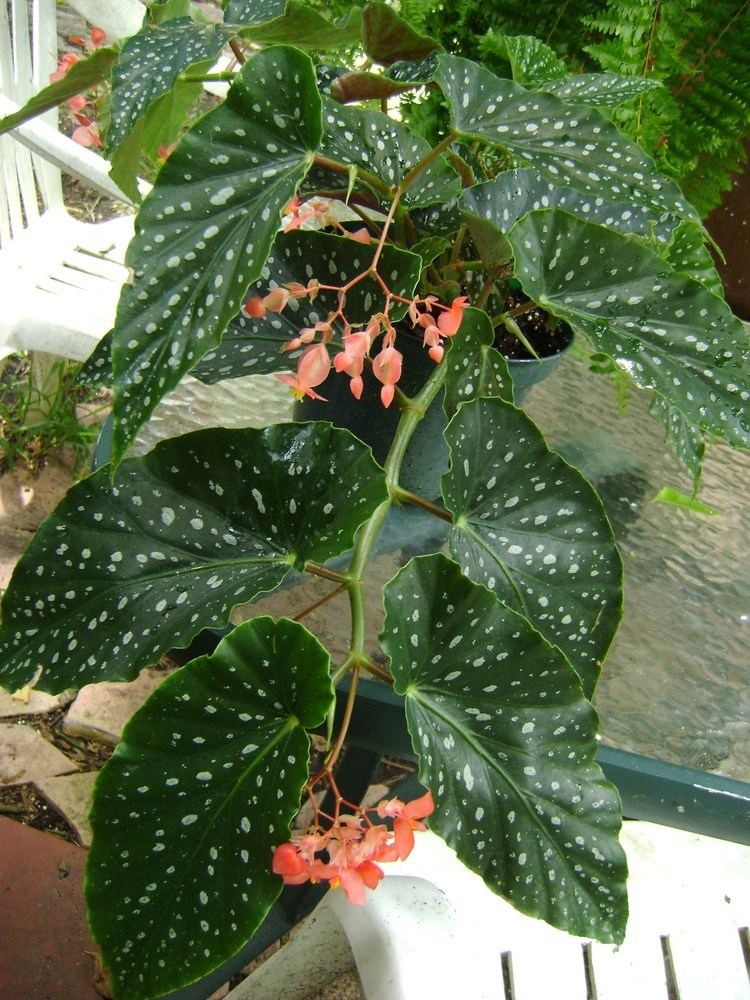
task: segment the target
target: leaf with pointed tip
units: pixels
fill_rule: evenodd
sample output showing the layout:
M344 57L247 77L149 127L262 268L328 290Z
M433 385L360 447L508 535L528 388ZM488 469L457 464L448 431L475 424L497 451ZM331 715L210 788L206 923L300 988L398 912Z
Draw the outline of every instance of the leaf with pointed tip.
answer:
M169 648L186 646L202 628L226 626L231 609L277 587L294 565L300 569L307 560L322 562L349 549L356 530L387 496L383 473L368 448L348 432L323 423L273 425L262 430L212 428L161 442L144 458L130 459L120 467L112 485L108 466L75 485L40 528L18 564L3 599L0 635L0 682L11 691L21 687L44 665L39 690L58 691L108 679L130 679Z
M461 402L480 397L499 397L512 403L513 387L506 359L493 347L494 333L490 319L484 311L469 307L464 313L463 319L458 331L450 340L446 361L444 408L449 419L453 416Z
M56 107L72 97L90 90L108 77L118 57L117 49L110 47L101 47L87 57L75 62L62 79L50 84L28 100L22 108L0 120L0 135L37 116L52 108Z
M723 301L694 280L676 272L652 250L607 228L573 218L565 212L556 209L531 212L516 223L507 236L513 250L517 276L529 298L588 338L597 351L610 355L639 387L655 389L670 405L678 408L688 422L739 447L750 447L750 375L748 368L750 341L742 324Z
M337 77L330 86L330 94L337 101L344 104L352 102L371 100L381 100L411 90L415 85L411 83L402 83L382 75L369 72L347 72Z
M200 657L167 678L126 725L122 741L97 780L92 813L93 842L87 865L86 892L91 928L113 977L116 998L156 997L196 982L237 952L257 929L283 885L271 871L272 850L287 838L309 768L309 738L305 730L321 725L333 702L328 653L311 633L295 622L261 617L238 626L219 645L213 655Z
M484 584L508 606L524 614L548 641L560 647L581 678L585 694L590 697L621 617L622 601L622 565L612 531L598 495L581 474L548 448L540 431L525 413L504 400L477 399L460 406L445 432L452 464L441 482L445 504L455 517L449 540L450 551L470 578Z
M287 1L283 14L268 22L243 25L238 28L240 36L256 44L268 45L279 44L293 45L302 49L338 49L354 45L359 42L361 33L361 13L358 7L352 8L347 17L334 23L329 21L309 6L296 0Z
M371 0L364 9L362 17L362 41L365 52L369 58L378 63L387 65L400 61L419 62L442 47L432 38L420 34L398 15L393 8L381 0Z
M583 107L572 107L554 95L529 91L512 81L500 78L474 63L458 57L440 54L435 78L444 93L451 112L451 127L466 137L485 139L508 150L513 157L559 185L569 185L595 197L655 206L661 210L685 217L696 217L696 212L684 198L675 182L659 174L652 159L595 110Z
M435 236L431 237L425 237L411 247L410 252L414 253L421 257L424 267L429 266L434 260L451 247L451 241L443 237Z
M511 36L495 31L493 35L493 42L501 44L510 63L514 80L524 86L533 88L569 75L567 67L550 47L534 36L524 35Z
M694 491L697 491L701 478L706 446L705 438L699 427L689 422L678 408L670 405L656 392L650 406L650 413L663 427L667 441L673 448L677 457L682 464L692 474Z
M347 107L323 96L323 125L324 133L320 148L321 155L365 169L392 187L396 187L416 164L430 152L430 144L401 123L378 111ZM443 204L458 195L461 189L458 174L441 155L424 170L405 191L402 199L405 205L421 207L436 203Z
M407 60L397 61L386 68L385 75L389 78L397 81L413 83L427 83L432 80L437 64L437 50L423 59L415 61Z
M123 288L113 335L114 398L113 459L115 466L159 401L205 353L219 344L226 325L236 316L249 285L257 279L275 237L285 207L308 170L321 135L320 102L310 58L294 48L276 47L262 51L243 65L223 104L199 120L186 134L159 173L153 190L143 203L125 261L134 271L134 281Z
M722 298L725 296L721 279L704 241L704 231L700 224L692 220L683 220L676 228L668 245L664 248L658 247L660 253L676 271L687 275L698 281L710 291Z
M155 101L172 90L181 74L191 67L209 67L215 62L225 45L236 33L236 29L219 24L199 24L188 17L168 21L162 26L150 25L126 40L112 73L112 89L110 101L110 123L105 136L105 151L108 156L126 140L138 121Z
M260 320L240 315L230 325L219 347L205 355L191 373L202 381L209 383L250 374L287 371L296 365L296 355L283 354L281 348L301 330L327 318L337 307L337 294L323 290L311 303L309 299L292 300L281 313L268 313ZM368 268L376 250L376 244L365 245L328 233L298 230L285 234L280 234L262 270L260 279L249 291L248 295L264 296L272 288L291 282L307 283L313 276L325 283L344 284ZM380 257L379 270L393 292L404 297L411 296L419 279L422 266L421 258L414 253L386 244ZM364 322L384 307L385 298L375 279L367 278L353 287L347 295L346 314L352 324ZM395 303L390 314L394 321L402 318L406 310L406 305Z
M590 106L596 108L606 108L615 107L644 93L663 88L663 84L659 81L649 77L629 77L611 72L598 72L577 74L563 79L551 80L542 84L540 89L547 93L552 94L569 104Z
M90 355L82 364L75 376L74 383L79 386L96 387L110 387L112 382L112 333L110 330L98 343Z
M593 707L582 695L578 678L559 650L547 643L524 617L502 605L488 590L468 580L454 562L439 554L413 559L385 588L385 623L380 642L390 657L395 691L405 696L406 715L421 780L432 792L436 808L428 823L456 851L460 860L483 878L488 887L527 913L574 934L617 942L623 939L627 915L626 860L617 838L621 825L619 797L595 762L597 718Z

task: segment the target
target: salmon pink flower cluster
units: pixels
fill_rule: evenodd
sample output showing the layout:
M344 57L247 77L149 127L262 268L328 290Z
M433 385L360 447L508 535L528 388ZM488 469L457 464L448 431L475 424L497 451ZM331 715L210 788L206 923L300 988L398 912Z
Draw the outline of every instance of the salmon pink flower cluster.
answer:
M430 791L407 804L396 798L379 803L374 809L357 808L353 814L337 816L330 827L323 829L317 824L308 832L295 836L292 841L279 845L273 854L272 871L283 877L285 884L298 885L308 882L328 882L332 888L341 887L351 903L361 906L365 901L365 888L375 889L385 874L378 863L406 859L414 846L414 831L427 829L422 821L435 810ZM393 831L384 824L375 824L368 818L367 812L377 813L380 818L393 818Z
M444 356L444 340L455 335L460 327L467 302L466 296L456 297L450 306L440 303L435 295L409 299L391 292L372 265L344 286L327 285L313 279L306 286L296 282L275 287L264 296L253 296L246 301L242 311L251 318L263 318L267 311L281 313L292 299L315 298L322 290L338 293L338 306L325 320L303 329L282 348L290 352L306 347L298 359L296 375L278 374L277 378L289 384L297 398L305 396L326 401L315 389L325 381L333 367L337 373L349 375L351 393L360 400L364 387L363 372L367 364L381 385L380 398L384 407L390 407L403 369L403 354L396 348L397 331L388 315L394 302L405 303L413 326L423 329L422 341L436 365ZM348 290L368 276L374 277L385 294L384 308L357 329L347 320L344 310ZM329 346L338 333L341 349L331 358ZM378 352L371 358L371 349L378 340Z
M80 93L68 99L67 104L77 125L70 138L84 147L102 146L102 138L98 124L92 116L97 96ZM83 49L87 52L92 52L103 44L106 39L106 35L102 28L93 27L89 39L74 35L69 37L70 43ZM62 55L56 69L50 76L50 82L54 83L63 79L74 64L84 57L80 54L68 52ZM90 114L85 113L87 108L92 112Z

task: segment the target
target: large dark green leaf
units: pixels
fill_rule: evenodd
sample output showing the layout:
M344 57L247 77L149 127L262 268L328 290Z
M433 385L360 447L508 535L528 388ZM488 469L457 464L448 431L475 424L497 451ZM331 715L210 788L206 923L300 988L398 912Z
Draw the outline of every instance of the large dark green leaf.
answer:
M400 61L419 62L441 47L438 42L415 31L407 22L400 18L393 8L381 0L374 0L365 7L362 18L362 42L366 53L373 61L386 65Z
M280 349L304 327L326 319L337 306L337 293L323 291L312 302L308 299L291 302L281 314L269 313L260 320L241 315L230 325L220 346L206 355L190 374L208 383L244 375L283 371L295 367L294 355L283 354ZM366 245L327 233L311 231L294 231L279 236L257 282L248 294L265 295L271 288L295 281L305 284L312 276L325 283L344 284L368 267L375 253L376 244ZM380 259L379 270L396 295L411 296L421 271L421 257L386 244ZM368 278L354 286L346 296L346 314L352 324L363 322L383 308L385 298L375 279ZM394 320L401 318L407 309L404 305L396 303L390 313Z
M323 97L323 119L324 133L320 149L323 155L347 164L366 169L392 187L397 186L411 168L430 152L431 146L401 123L380 112L347 107ZM403 200L408 205L418 207L438 203L443 204L460 193L461 187L457 173L441 155L406 190Z
M207 351L219 344L226 325L236 316L248 286L258 278L276 234L284 208L308 170L321 135L320 103L310 59L294 48L276 47L263 51L244 64L223 105L206 115L185 135L160 172L153 190L143 203L126 259L134 274L133 284L125 285L118 308L113 340L114 396L114 462L119 462L139 429L160 400Z
M138 120L154 102L172 89L181 73L199 63L208 68L213 64L226 44L237 33L234 28L218 24L199 24L188 17L168 21L164 26L148 26L126 41L112 73L111 118L105 140L105 151L109 156L128 136Z
M528 35L509 36L496 31L493 34L491 50L503 49L510 64L514 80L524 86L533 87L542 85L549 81L568 76L568 68L550 47L536 37Z
M309 6L296 0L287 0L283 14L265 23L256 23L257 13L252 18L254 23L250 26L242 26L239 30L240 35L253 43L266 45L279 44L288 44L304 49L337 49L354 45L359 41L361 33L361 11L354 6L346 17L334 23L330 22Z
M626 860L617 838L621 823L618 794L595 762L597 717L590 703L583 698L577 677L559 650L548 644L524 617L508 609L483 587L466 580L457 565L441 554L413 559L385 589L386 618L381 643L390 656L395 690L405 696L407 719L422 782L432 791L437 806L429 824L493 890L510 900L518 909L570 932L609 941L622 941L627 917Z
M653 78L641 77L629 77L610 72L586 73L570 76L565 79L555 79L542 83L541 89L571 104L598 107L614 107L643 93L662 88L661 82Z
M598 351L609 355L641 388L653 388L690 423L737 446L750 447L750 375L748 369L750 342L742 324L731 312L727 304L696 281L674 271L657 253L611 230L573 218L561 210L533 211L518 221L508 235L514 253L517 275L529 297L554 315L567 321L574 330L585 335Z
M62 79L50 84L35 95L18 111L0 120L0 135L60 104L71 97L89 90L107 78L118 57L117 49L103 46L86 58L74 63Z
M710 291L723 298L724 291L721 279L716 269L710 253L704 241L705 233L702 226L694 220L683 220L677 227L667 247L658 247L661 254L675 271L688 275L701 283Z
M622 568L614 537L600 501L591 485L559 456L549 450L538 428L523 411L500 399L481 399L463 404L445 431L451 458L450 469L443 478L442 490L446 505L455 517L449 540L450 550L468 576L486 586L510 607L525 614L546 639L560 647L580 675L586 694L592 695L601 666L621 618L622 594Z
M287 0L229 0L225 4L224 16L225 22L230 23L247 25L258 24L277 18L283 14Z
M480 397L498 397L513 402L513 385L506 360L493 346L494 332L489 318L486 313L478 309L471 308L466 310L459 330L450 340L446 362L444 409L449 418L453 416L461 402Z
M436 78L449 104L452 128L465 136L484 139L506 148L515 158L557 184L569 185L589 194L612 200L655 205L659 210L695 218L695 211L685 200L676 184L658 173L653 160L596 111L585 107L572 107L553 95L529 91L512 81L500 78L474 63L457 57L440 54Z
M97 781L92 814L93 841L87 866L86 893L92 930L113 977L115 998L156 997L198 980L236 953L255 931L281 889L281 880L270 871L273 848L288 838L289 825L299 806L301 789L308 776L309 740L305 731L323 722L333 700L327 652L302 625L263 617L244 623L222 641L213 656L196 659L164 681L126 726L123 739Z
M638 205L624 201L615 202L585 194L574 188L561 186L542 178L530 168L517 168L500 174L493 180L467 188L461 196L461 206L471 226L480 223L492 225L499 234L507 234L516 222L530 211L546 208L563 208L572 215L604 225L620 232L645 236L653 234L662 242L669 241L679 222L675 217L650 205Z
M106 679L130 679L168 648L185 646L202 627L224 627L232 608L278 586L293 566L301 568L307 560L322 562L349 549L356 530L386 496L384 477L369 449L353 436L326 423L276 425L260 430L208 429L161 442L146 456L124 462L111 486L108 466L74 486L38 531L18 565L3 599L0 635L0 682L11 691L23 685L43 666L39 689L54 692Z

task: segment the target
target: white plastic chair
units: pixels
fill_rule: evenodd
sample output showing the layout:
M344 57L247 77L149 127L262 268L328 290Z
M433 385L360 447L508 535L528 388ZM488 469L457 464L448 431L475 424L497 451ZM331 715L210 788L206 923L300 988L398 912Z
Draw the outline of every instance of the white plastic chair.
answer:
M415 850L406 862L385 865L386 877L361 907L349 906L341 892L329 892L292 940L226 996L228 1000L303 1000L325 989L324 996L338 996L334 979L355 966L367 1000L457 1000L745 1000L750 996L748 968L750 905L750 847L645 822L626 822L622 837L629 864L630 919L626 939L620 948L573 937L523 915L486 889L481 879L463 866L442 840L429 833L417 834Z
M132 216L93 225L72 218L64 209L61 170L103 194L128 202L109 177L107 161L62 135L57 128L57 111L52 110L0 138L0 285L3 289L3 308L0 312L0 359L17 351L43 352L75 360L85 359L112 324L121 287L127 277L123 254L133 232ZM56 0L11 0L9 19L7 2L0 3L0 117L13 112L47 84L57 64ZM106 29L110 41L137 30L144 12L137 0L75 0L70 4Z

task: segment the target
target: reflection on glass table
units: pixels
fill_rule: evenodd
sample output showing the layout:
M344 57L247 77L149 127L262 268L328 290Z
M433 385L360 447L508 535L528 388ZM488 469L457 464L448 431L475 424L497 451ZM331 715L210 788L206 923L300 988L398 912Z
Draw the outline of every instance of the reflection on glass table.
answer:
M621 547L625 569L625 616L602 673L597 698L604 740L609 745L750 781L750 690L746 679L750 625L750 456L720 444L709 449L700 499L721 513L713 518L651 501L668 484L689 493L690 481L665 443L660 428L648 414L649 393L633 391L624 417L620 418L614 390L605 378L591 374L584 362L568 356L554 375L530 394L524 406L546 435L549 444L588 477L599 491ZM134 455L148 450L161 438L208 426L259 426L291 418L291 399L285 387L272 378L255 375L206 387L190 379L163 401L135 447ZM376 641L381 622L381 585L406 561L444 537L445 525L426 514L411 510L394 511L382 537L371 580L368 643L372 657L383 660ZM261 613L292 616L314 603L329 587L323 580L300 577L283 591L235 612L235 621ZM343 594L304 620L338 658L343 658L349 623L347 602Z

